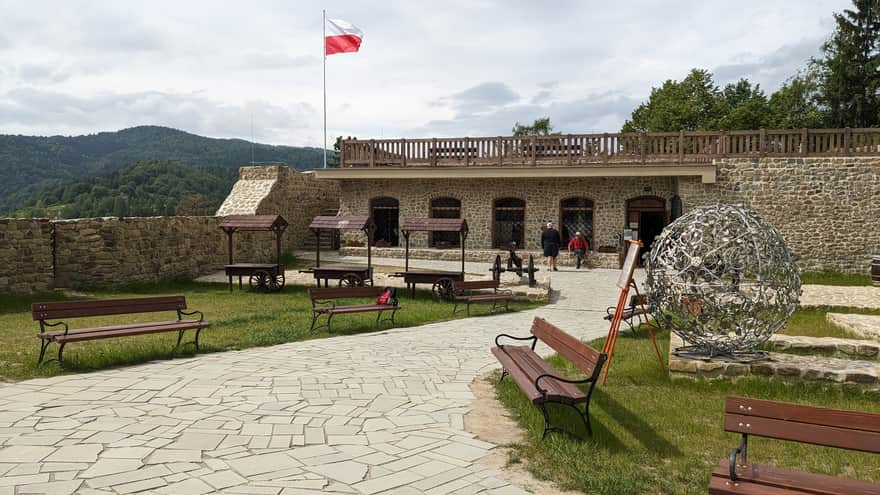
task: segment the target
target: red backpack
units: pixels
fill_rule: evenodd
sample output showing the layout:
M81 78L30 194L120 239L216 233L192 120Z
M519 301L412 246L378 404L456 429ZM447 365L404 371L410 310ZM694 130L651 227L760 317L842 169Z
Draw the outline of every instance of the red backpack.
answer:
M376 304L381 305L396 305L396 300L395 296L396 290L395 288L385 287L377 298Z

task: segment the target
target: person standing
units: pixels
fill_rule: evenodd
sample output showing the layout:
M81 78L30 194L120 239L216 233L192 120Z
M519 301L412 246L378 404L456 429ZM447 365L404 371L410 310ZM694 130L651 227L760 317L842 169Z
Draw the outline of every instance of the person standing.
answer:
M561 238L559 231L555 229L552 222L548 222L545 229L542 234L541 241L544 255L547 259L549 270L558 271L556 264L556 259L559 253L559 249Z
M582 263L585 263L584 259L589 246L587 239L583 236L582 232L578 231L573 238L571 238L568 244L568 252L570 256L574 252L577 261L576 264L576 269L580 268Z

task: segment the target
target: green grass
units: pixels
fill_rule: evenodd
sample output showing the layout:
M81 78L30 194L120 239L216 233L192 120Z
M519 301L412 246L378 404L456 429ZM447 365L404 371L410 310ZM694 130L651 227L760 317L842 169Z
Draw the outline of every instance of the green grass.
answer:
M527 400L512 381L506 380L497 387L497 396L526 431L526 441L512 446L511 462L526 461L529 469L539 479L553 480L565 489L579 490L591 494L706 494L710 471L739 443L738 435L725 433L722 424L724 399L728 394L854 410L880 412L880 394L846 387L745 378L736 381L673 379L660 369L649 339L620 335L607 384L597 386L591 405L592 440L578 441L569 436L552 433L541 443L543 419L539 410ZM750 458L753 462L880 482L880 461L876 454L865 454L754 437L749 444ZM583 425L568 407L550 408L553 424L563 424L584 436ZM554 367L573 377L579 376L564 359L554 356L550 360ZM659 332L657 339L664 357L668 348L668 332ZM603 343L600 339L590 344L600 349Z
M155 284L89 293L85 298L104 299L179 294L185 295L189 308L202 311L211 325L200 336L200 354L262 346L340 335L348 335L391 328L387 321L375 326L376 313L338 315L333 320L333 334L325 330L310 332L311 308L305 286L288 286L280 293L258 294L236 289L230 293L226 284L201 284L189 282ZM194 355L192 346L185 346L175 354L172 350L177 336L175 332L72 343L65 348L63 366L53 363L37 367L39 351L38 323L31 320L30 306L32 302L67 299L59 293L29 297L3 297L0 301L0 373L0 380L18 380L75 372L83 372L139 363L157 359L169 359L177 355ZM395 316L397 328L453 319L451 303L433 301L428 291L419 291L415 300L399 293L401 310ZM114 324L176 319L174 312L70 319L71 329ZM511 309L518 310L535 307L539 303L525 302L511 302ZM52 343L46 355L51 358L57 355L57 347ZM475 308L474 315L486 313L484 308ZM456 318L464 318L464 312L460 311ZM184 338L191 337L192 331L188 331Z
M801 280L802 284L826 285L839 286L868 286L872 285L871 276L867 274L855 274L832 272L806 272L801 274Z
M794 312L784 328L779 333L783 334L813 337L831 337L860 339L861 337L852 334L839 327L828 322L825 314L829 312L862 314L871 315L880 315L880 310L849 307L809 307L807 308L800 308Z

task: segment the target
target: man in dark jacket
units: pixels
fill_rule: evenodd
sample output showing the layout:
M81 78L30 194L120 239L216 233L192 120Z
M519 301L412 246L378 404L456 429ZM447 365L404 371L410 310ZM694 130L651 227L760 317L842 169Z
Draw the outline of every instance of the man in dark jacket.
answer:
M552 222L548 222L545 229L542 234L541 241L544 256L546 257L549 269L554 271L558 271L556 264L556 259L559 253L559 247L561 239L559 231L554 228Z

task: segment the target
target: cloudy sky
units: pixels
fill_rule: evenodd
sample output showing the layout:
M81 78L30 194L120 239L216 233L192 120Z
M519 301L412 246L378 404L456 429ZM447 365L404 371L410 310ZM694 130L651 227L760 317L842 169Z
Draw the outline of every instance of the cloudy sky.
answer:
M364 137L507 135L514 122L549 116L557 130L571 133L617 131L633 109L663 80L682 78L693 66L712 70L719 84L746 77L771 92L815 54L833 28L832 13L849 7L849 0L740 0L734 3L709 0L556 1L552 2L463 0L438 2L397 0L378 2L253 1L249 2L187 1L0 1L0 134L75 135L149 124L169 126L212 137L252 137L263 143L321 146L322 138L322 67L321 8L326 8L330 17L348 20L366 32L361 52L327 57L328 134Z

